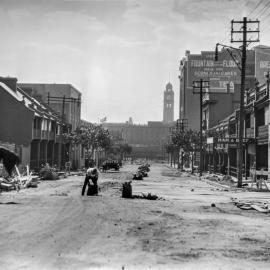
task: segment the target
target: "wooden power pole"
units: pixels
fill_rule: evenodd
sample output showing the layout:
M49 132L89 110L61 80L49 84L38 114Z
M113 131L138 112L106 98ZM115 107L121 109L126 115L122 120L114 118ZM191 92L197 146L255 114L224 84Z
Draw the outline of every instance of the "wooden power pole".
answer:
M238 42L242 43L241 49L242 53L241 58L241 79L240 102L239 114L238 137L238 145L237 166L238 170L237 173L238 183L238 187L241 188L242 186L242 180L243 158L243 138L244 116L244 95L245 89L246 67L246 54L247 42L251 43L252 42L259 42L259 20L250 21L245 16L242 21L237 21L231 20L231 42ZM255 40L252 36L250 39L247 39L247 33L253 34L257 34L257 38ZM247 29L247 25L256 26L255 30ZM237 29L234 28L236 25Z
M193 94L199 94L200 96L200 161L199 166L200 176L202 176L203 164L202 156L203 152L203 145L202 126L202 113L203 93L204 93L208 92L204 90L209 90L209 82L210 81L201 79L198 81L193 81ZM195 90L199 89L199 92Z

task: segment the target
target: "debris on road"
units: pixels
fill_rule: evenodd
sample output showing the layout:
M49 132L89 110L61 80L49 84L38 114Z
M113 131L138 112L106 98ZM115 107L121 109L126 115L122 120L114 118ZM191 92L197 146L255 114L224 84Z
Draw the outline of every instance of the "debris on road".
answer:
M214 181L218 181L227 180L225 181L231 180L231 177L226 175L225 176L221 174L207 174L203 176L202 179L205 179Z
M138 167L138 169L136 173L134 174L133 175L133 180L143 180L143 177L148 177L148 172L150 172L150 166L147 162L146 164L144 164Z
M137 199L141 199L156 200L164 200L163 198L159 197L156 195L150 193L146 194L142 193L142 195L133 195L132 198Z
M6 149L2 148L0 148L0 191L8 191L15 190L19 191L22 187L23 188L37 187L37 177L32 176L32 173L30 173L29 167L27 164L25 171L21 174L17 166L18 162L19 164L19 159L16 154Z
M143 174L141 172L137 171L134 175L133 173L133 178L131 179L136 180L143 180Z
M67 196L69 195L65 192L60 192L62 193L58 193L50 194L50 196Z
M22 173L24 174L22 176L17 166L15 164L15 168L17 175L15 178L19 184L19 188L36 188L38 184L38 176L32 176L32 172L30 172L28 164L26 167L26 172Z
M9 201L7 202L3 203L5 202L0 202L0 205L14 205L21 204L16 202L10 201Z
M131 181L129 182L125 182L122 187L122 197L125 198L132 198L132 188Z
M251 210L253 209L259 212L264 213L270 213L269 205L265 202L259 201L251 201L245 200L247 201L241 200L236 199L238 198L231 198L233 203L239 208L243 210Z
M59 178L59 176L55 169L55 168L50 167L50 166L47 162L46 165L39 171L39 175L42 180L58 180Z

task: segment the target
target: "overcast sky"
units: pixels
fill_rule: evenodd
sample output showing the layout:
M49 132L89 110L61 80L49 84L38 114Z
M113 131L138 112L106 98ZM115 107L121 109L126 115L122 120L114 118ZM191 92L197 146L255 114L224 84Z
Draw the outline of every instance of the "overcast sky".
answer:
M260 0L105 0L0 0L0 27L1 31L0 52L0 75L5 76L16 76L19 82L54 83L70 83L82 92L82 117L87 120L96 122L100 118L107 116L108 121L120 122L132 117L135 123L145 123L149 120L162 120L163 98L163 92L166 84L170 79L175 92L175 118L178 116L179 83L178 76L179 61L184 55L186 50L196 53L202 50L213 50L217 42L230 43L230 19L241 19L253 10ZM260 5L263 21L261 29L261 44L270 45L270 20L267 15L270 10L266 5L264 13L263 7L270 1L263 0ZM256 9L251 17L256 15Z

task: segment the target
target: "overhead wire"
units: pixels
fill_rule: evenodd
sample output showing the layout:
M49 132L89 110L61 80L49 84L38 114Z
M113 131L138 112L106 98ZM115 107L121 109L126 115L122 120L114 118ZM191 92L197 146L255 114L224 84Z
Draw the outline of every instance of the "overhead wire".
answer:
M267 5L267 7L265 7L264 11L260 13L257 17L259 18L265 14L268 10L270 7L270 1Z
M260 15L270 3L268 1L259 12L255 13L256 15L253 16L255 17L256 16L257 19Z
M254 9L253 8L247 16L248 17L252 16L251 15L259 6L264 0L260 0L257 4Z
M263 14L267 11L267 6L270 5L270 3L266 3L266 4L262 6L260 5L264 4L264 0L260 0L256 5L250 12L247 16L247 18L251 16L253 13L254 15L252 17L258 16L257 17L259 16L257 15ZM254 37L253 34L250 38L251 39L255 38ZM251 43L247 44L250 45L250 44ZM256 15L254 14L258 14Z

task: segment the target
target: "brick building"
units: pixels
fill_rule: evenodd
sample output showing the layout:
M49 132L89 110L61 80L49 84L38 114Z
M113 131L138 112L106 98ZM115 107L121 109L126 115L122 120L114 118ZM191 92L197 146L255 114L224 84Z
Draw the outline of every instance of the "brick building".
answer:
M140 125L125 123L104 123L102 124L104 128L108 129L110 133L115 135L120 142L128 144L132 146L132 156L135 158L163 159L165 159L167 154L166 154L164 146L168 139L170 128L174 123L166 123L159 121L149 121L147 125Z
M65 143L60 141L60 135L61 119L58 114L45 104L31 96L17 85L17 78L6 78L0 77L0 117L0 137L1 145L11 145L18 154L23 165L29 164L32 169L38 168L47 162L51 165L57 163L62 165L69 159L70 151L70 147ZM71 125L65 122L63 124L63 129L67 131L71 129ZM59 155L59 150L63 151L61 155Z
M199 108L200 104L199 99L199 95L193 94L193 82L201 79L210 81L210 88L205 90L203 97L203 119L205 128L210 128L218 123L219 120L224 118L233 112L239 105L241 73L237 65L231 57L231 54L236 55L236 60L239 55L236 51L221 50L218 54L218 61L214 61L215 55L215 51L203 51L199 54L191 54L188 50L180 65L180 73L179 77L180 83L180 100L179 113L180 119L187 119L189 128L199 130ZM252 49L247 51L246 78L246 89L254 87L255 80L263 84L264 74L269 68L269 47L263 46L257 46Z
M31 83L20 83L19 85L21 89L37 100L48 106L54 110L59 116L61 120L70 125L71 130L75 130L80 124L81 116L81 93L74 87L70 84L53 84ZM80 167L84 166L84 160L81 145L77 146L72 146L69 157L72 162L73 167Z

